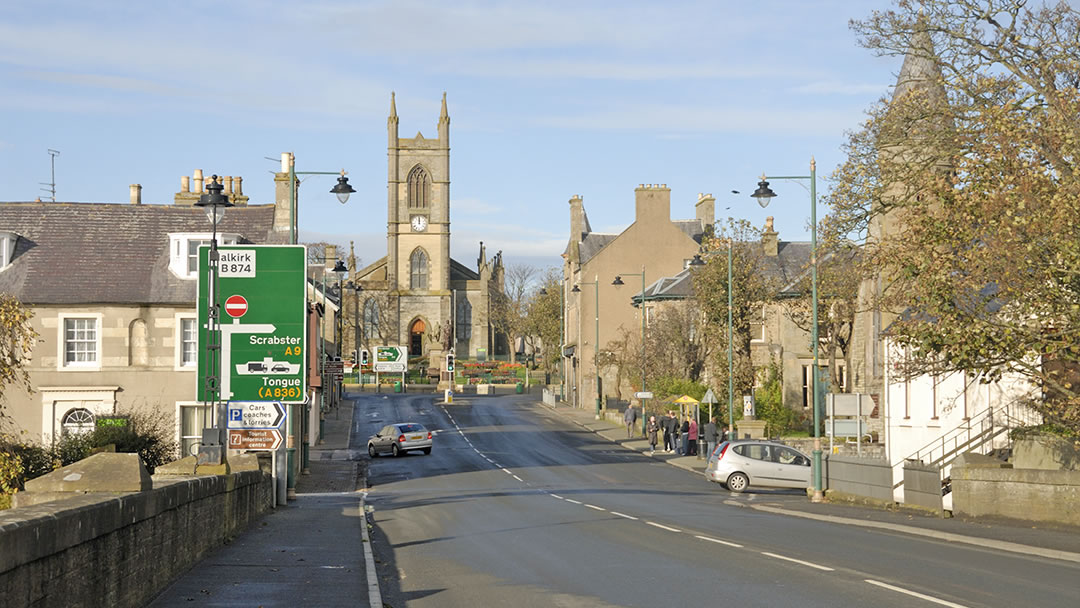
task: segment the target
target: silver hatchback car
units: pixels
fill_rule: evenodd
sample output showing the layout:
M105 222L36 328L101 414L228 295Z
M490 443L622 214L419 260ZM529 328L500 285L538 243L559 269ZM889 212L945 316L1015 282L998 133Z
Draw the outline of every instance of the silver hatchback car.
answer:
M787 488L805 488L810 486L811 472L811 459L800 451L776 442L757 440L734 440L720 443L709 456L705 472L706 478L722 484L733 492L742 492L752 485L759 486Z
M370 457L374 458L378 455L389 453L396 457L410 450L422 450L424 454L430 454L433 446L432 433L419 423L397 423L385 426L368 439L368 452Z

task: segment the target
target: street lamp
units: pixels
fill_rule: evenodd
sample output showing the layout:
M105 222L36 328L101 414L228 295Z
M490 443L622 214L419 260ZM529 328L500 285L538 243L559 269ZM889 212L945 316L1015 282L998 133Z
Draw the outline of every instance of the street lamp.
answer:
M343 204L347 202L349 195L355 191L349 183L344 168L339 172L318 172L314 171L302 172L295 171L295 156L291 153L282 153L282 172L289 174L290 194L290 244L297 244L296 211L296 192L297 186L296 175L339 175L337 184L329 191L337 196L338 201Z
M564 390L566 381L564 355L563 353L565 340L564 330L565 322L565 279L559 280L560 294L560 335L558 353L560 383L559 402L564 401ZM542 288L539 294L544 295L548 294L546 288Z
M595 301L595 332L594 357L594 369L596 376L596 384L595 415L598 420L601 412L600 375L598 363L599 341L599 286L598 275L593 282L582 282L574 286L571 293L581 293L579 285L593 285L595 290L594 303ZM579 321L580 319L580 305L579 307Z
M221 363L219 354L221 347L220 314L218 289L219 267L219 254L217 246L217 226L222 220L227 208L233 206L227 195L222 195L223 185L218 182L218 175L213 175L204 193L194 205L205 209L212 226L212 235L208 257L209 281L207 315L207 360L205 382L205 394L209 401L206 405L214 408L214 427L218 429L218 446L224 446L225 411L220 405L220 385ZM215 461L220 462L220 456Z
M818 330L818 288L816 246L817 241L816 224L816 163L812 156L810 163L810 176L775 176L771 179L802 180L809 180L810 184L812 301L812 310L811 346L813 350L814 362L812 377L814 439L813 460L813 481L814 485L812 501L817 502L823 501L822 474L822 464L820 406L818 396L819 353ZM763 209L777 195L770 189L764 173L753 196Z
M641 334L640 338L641 344L641 392L646 392L646 361L645 338L646 321L645 317L646 313L645 302L645 266L643 265L640 273L622 273L625 274L640 274L641 284L641 290L640 294L641 302ZM642 431L644 436L646 427L644 398L642 398ZM612 283L613 286L618 287L624 285L621 276L617 275Z

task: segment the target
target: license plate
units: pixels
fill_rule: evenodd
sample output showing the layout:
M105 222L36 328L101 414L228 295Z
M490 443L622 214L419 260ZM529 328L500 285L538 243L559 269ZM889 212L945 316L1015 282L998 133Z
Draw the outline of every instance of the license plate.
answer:
M423 436L421 435L415 435L410 437L410 440L419 440L423 439Z

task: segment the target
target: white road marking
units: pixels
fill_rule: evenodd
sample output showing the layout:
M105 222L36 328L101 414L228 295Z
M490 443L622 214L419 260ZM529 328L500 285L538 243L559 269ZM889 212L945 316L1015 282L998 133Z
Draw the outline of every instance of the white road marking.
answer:
M565 500L564 498L558 495L552 494L549 495L560 500Z
M621 517L628 519L637 521L638 519L639 518L635 517L617 512L611 511L612 514Z
M721 540L705 536L697 535L696 538L714 543L721 544L737 548L743 548L743 545Z
M502 468L501 470L510 475L513 475L513 473L509 470L505 468Z
M868 579L864 579L867 583L908 595L922 599L934 603L955 608L967 608L965 605L958 604L913 591L908 590L881 582Z
M834 569L809 562L772 553L768 552L762 552L762 554L771 557L796 563L824 571L834 571Z
M584 506L585 506L592 509L600 511L605 511L607 510L601 507L589 504L584 504Z
M520 482L524 482L524 480L518 476L516 475L512 475L514 478Z
M663 525L658 523L652 522L646 522L649 526L652 526L673 532L681 532L681 530Z
M566 501L575 504L580 505L584 504L579 501L574 500L572 499L568 499L567 497Z

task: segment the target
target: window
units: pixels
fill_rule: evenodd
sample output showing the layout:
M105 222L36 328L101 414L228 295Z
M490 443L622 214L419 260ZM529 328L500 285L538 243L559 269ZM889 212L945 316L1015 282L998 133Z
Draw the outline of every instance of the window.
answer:
M655 310L653 306L644 306L645 325L650 328L655 320Z
M60 369L67 368L100 369L100 334L99 327L101 319L101 315L79 316L60 315L59 332L58 360Z
M90 410L83 408L75 408L66 413L62 419L61 428L63 435L78 435L90 433L94 430L95 424L95 418L93 414Z
M170 261L169 268L172 273L182 279L192 280L197 278L199 248L210 244L212 233L170 233ZM218 241L220 245L236 245L240 239L239 234L218 233Z
M193 369L197 366L198 358L198 323L196 318L192 316L176 316L176 369Z
M456 330L457 338L463 340L467 340L471 338L472 326L472 305L465 296L459 296L457 303L457 313Z
M379 309L377 301L373 298L369 298L365 302L363 309L363 334L365 339L369 340L380 337L379 330Z
M428 258L424 250L417 248L410 257L410 289L428 289L428 284L427 268L428 266Z
M802 408L810 408L812 404L812 373L813 365L804 365L802 368Z
M213 421L213 407L200 404L180 404L180 439L181 457L197 455L201 442L203 429L209 427Z
M740 456L757 460L767 461L771 461L770 450L771 446L763 444L753 443L734 446L733 451Z
M753 311L753 315L750 320L750 330L749 328L751 342L761 342L765 341L765 307L761 305L758 309Z
M410 172L407 178L407 195L408 207L422 209L429 206L431 180L428 174L421 165L416 165Z
M0 232L0 270L6 268L12 261L18 237L18 235L10 232Z

